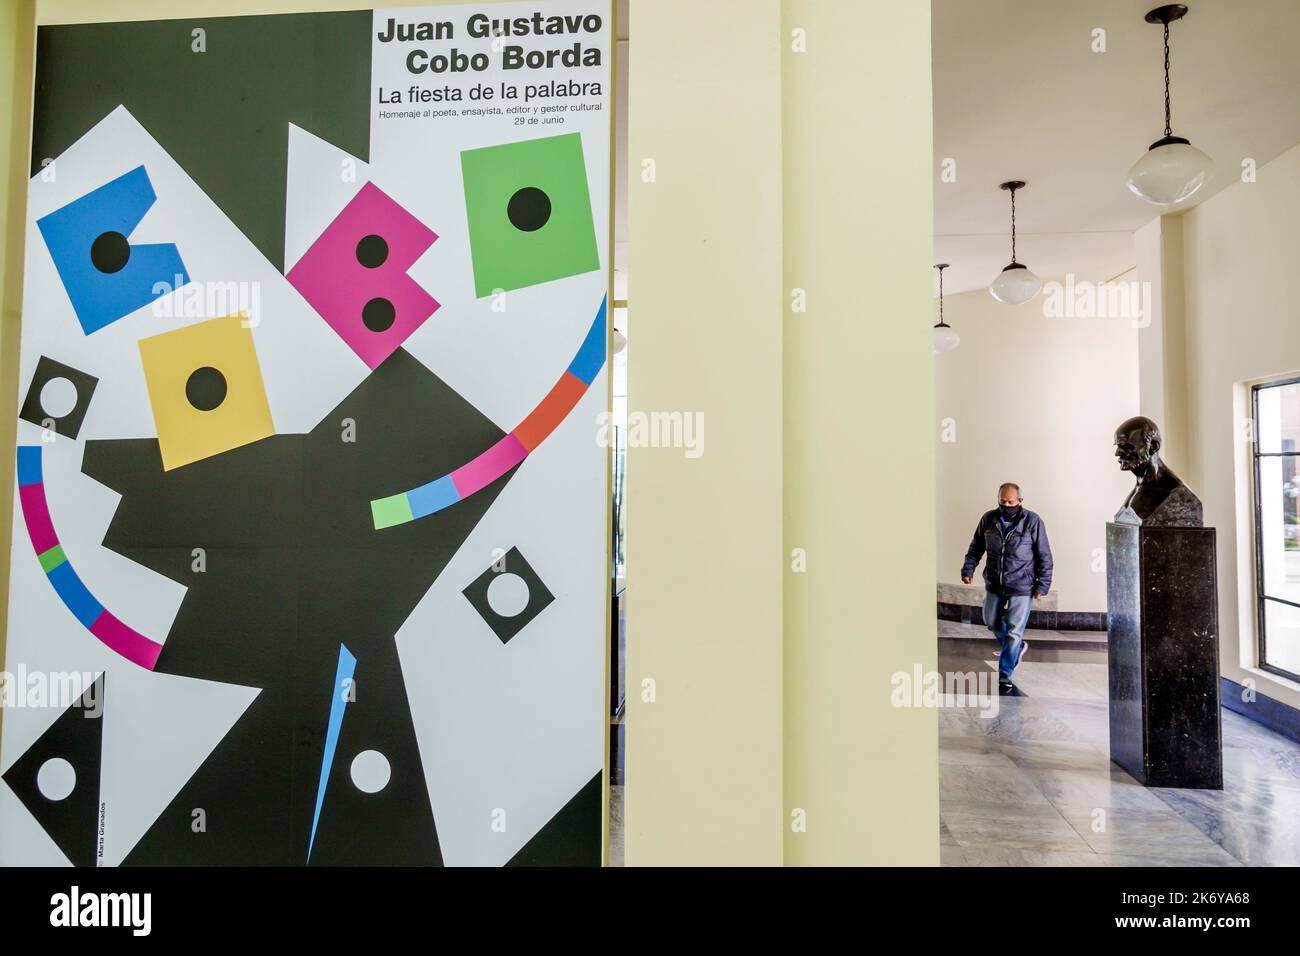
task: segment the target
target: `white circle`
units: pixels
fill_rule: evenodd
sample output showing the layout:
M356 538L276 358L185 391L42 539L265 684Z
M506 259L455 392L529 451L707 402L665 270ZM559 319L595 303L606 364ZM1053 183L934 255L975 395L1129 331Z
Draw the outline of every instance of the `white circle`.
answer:
M391 779L391 768L386 756L375 750L366 750L357 754L350 767L351 780L358 789L366 793L375 793L384 789Z
M37 775L37 787L41 794L51 801L60 801L72 794L76 781L76 773L71 763L62 758L56 757L48 759L40 768Z
M486 595L488 605L496 614L507 618L517 616L528 606L530 596L528 586L523 578L513 572L502 572L495 575L488 587Z
M54 377L45 383L40 394L40 403L42 411L50 418L59 419L68 415L76 408L78 401L78 395L75 385L68 379L64 377Z

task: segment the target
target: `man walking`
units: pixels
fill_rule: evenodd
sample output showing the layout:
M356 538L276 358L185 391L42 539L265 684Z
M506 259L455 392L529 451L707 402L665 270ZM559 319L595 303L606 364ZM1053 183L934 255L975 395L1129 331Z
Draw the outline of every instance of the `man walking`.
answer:
M1023 635L1031 611L1031 601L1047 593L1051 584L1053 561L1045 527L1039 515L1022 508L1021 488L1013 483L1005 483L998 489L998 507L981 516L967 552L961 573L962 582L969 585L982 556L987 555L984 571L986 594L983 610L984 621L1000 644L999 671L1000 684L1011 686L1011 676L1028 647Z

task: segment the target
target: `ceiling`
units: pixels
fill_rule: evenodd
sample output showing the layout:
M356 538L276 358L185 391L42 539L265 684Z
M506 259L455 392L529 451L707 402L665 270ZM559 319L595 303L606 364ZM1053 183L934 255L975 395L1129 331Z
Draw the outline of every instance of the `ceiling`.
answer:
M1162 212L1129 193L1125 185L1127 170L1163 131L1162 29L1142 20L1157 0L933 0L935 259L952 264L945 274L945 293L984 288L1009 260L1009 195L997 187L1003 180L1022 179L1028 186L1017 194L1018 259L1048 281L1066 276L1103 282L1134 267L1132 232ZM1189 0L1189 15L1171 26L1172 128L1216 160L1213 179L1188 202L1167 211L1193 206L1239 179L1244 157L1262 165L1300 141L1300 3L1295 0ZM940 181L943 159L955 160L956 182ZM1093 30L1105 29L1106 53L1092 53Z

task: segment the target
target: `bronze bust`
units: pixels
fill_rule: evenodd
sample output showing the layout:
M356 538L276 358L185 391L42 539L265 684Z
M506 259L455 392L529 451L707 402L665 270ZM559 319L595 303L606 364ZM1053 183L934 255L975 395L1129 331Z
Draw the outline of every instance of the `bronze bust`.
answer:
M1203 512L1200 500L1159 457L1162 441L1158 426L1151 420L1140 415L1124 422L1115 430L1115 455L1122 470L1135 474L1136 484L1114 519L1118 522L1140 523L1149 526L1203 527Z

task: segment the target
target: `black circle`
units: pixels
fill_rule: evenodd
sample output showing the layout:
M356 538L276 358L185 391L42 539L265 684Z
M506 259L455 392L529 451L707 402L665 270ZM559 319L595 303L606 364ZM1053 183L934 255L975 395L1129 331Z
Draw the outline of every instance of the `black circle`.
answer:
M518 229L525 232L536 231L544 226L549 220L552 210L550 199L544 191L536 187L524 187L514 193L508 202L507 213L510 222Z
M357 243L355 254L358 262L363 266L371 269L379 267L386 261L389 251L388 245L384 238L375 234L368 234Z
M388 299L380 297L372 299L363 307L362 318L364 325L372 332L381 333L388 330L392 325L395 319L395 310L392 304Z
M106 231L98 236L92 244L90 252L91 262L98 271L108 274L119 272L127 263L130 256L130 246L125 236L117 231Z
M201 411L211 411L220 406L226 398L228 389L225 376L215 367L205 366L193 371L187 381L185 389L187 399L194 408Z

